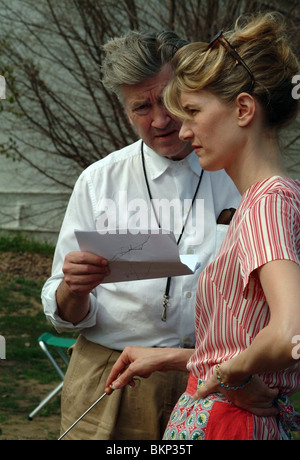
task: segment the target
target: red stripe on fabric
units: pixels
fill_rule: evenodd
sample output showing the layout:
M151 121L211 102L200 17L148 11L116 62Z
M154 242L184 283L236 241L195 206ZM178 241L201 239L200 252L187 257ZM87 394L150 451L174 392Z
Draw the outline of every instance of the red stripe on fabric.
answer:
M186 391L189 395L193 395L196 392L198 384L198 377L194 376L191 372L188 379L188 381Z

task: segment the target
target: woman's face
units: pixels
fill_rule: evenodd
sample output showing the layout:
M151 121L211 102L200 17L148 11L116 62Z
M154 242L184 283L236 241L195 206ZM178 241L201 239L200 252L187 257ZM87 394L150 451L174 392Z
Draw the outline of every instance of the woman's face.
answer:
M182 127L179 134L181 140L186 141L191 141L203 169L212 171L222 169L227 169L235 160L240 147L241 135L236 116L237 114L237 108L235 104L224 103L216 96L210 92L205 90L191 93L185 92L181 92L181 102L186 112L193 118L184 120Z

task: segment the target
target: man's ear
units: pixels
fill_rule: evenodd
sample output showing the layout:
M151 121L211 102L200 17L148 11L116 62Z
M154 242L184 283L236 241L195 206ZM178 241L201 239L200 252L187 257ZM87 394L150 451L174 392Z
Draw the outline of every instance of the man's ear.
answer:
M252 121L254 117L256 110L256 103L253 97L249 94L244 92L245 93L240 93L237 97L235 102L236 106L236 110L238 123L240 127L244 127L249 125Z

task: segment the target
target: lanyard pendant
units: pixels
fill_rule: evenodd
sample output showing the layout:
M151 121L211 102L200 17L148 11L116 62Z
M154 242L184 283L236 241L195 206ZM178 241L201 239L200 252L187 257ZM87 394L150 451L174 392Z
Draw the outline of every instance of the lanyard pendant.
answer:
M167 318L167 312L166 314L168 304L169 296L165 294L163 297L163 308L161 318L161 320L165 322Z

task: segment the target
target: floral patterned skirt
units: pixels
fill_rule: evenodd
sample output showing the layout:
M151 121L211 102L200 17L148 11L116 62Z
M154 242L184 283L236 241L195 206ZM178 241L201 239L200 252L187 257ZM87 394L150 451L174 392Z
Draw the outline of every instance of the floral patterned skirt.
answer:
M287 398L284 397L276 402L281 412L278 417L257 417L245 410L239 408L226 399L222 394L212 394L204 399L194 400L193 397L197 387L202 386L204 382L191 375L186 392L179 399L171 414L163 439L166 440L252 440L256 439L275 440L287 440L292 439L290 430L300 430L300 414L295 413Z

